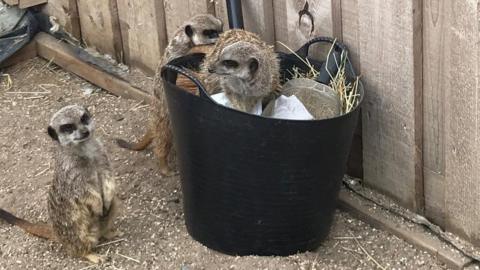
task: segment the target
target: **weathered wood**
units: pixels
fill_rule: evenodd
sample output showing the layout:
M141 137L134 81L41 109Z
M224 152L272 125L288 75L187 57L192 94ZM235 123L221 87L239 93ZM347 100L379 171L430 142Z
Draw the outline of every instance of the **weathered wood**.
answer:
M167 43L167 39L165 21L165 16L163 8L163 1L153 0L117 0L118 4L119 16L122 38L124 56L125 64L138 67L149 74L153 74L165 48Z
M317 36L333 36L332 0L317 1L293 0L274 0L275 27L275 33L276 39L290 47L291 49L296 50L310 39ZM330 46L322 46L322 48L316 48L312 50L312 56L317 57L325 56ZM281 51L287 51L283 46L277 45L277 49ZM308 3L308 11L305 4ZM305 15L299 16L301 14Z
M6 4L11 5L17 5L19 4L19 0L3 0Z
M448 69L447 57L443 57L446 52L445 47L445 30L450 27L446 21L447 17L448 9L447 1L427 0L424 3L424 9L423 20L424 24L423 45L424 57L423 70L424 80L423 78L424 117L423 142L425 197L425 213L427 217L431 219L443 228L445 224L445 151L445 140L444 136L445 124L445 91L448 86L447 77L445 76L446 68Z
M19 0L19 8L26 8L38 5L47 3L49 1L45 0Z
M479 50L479 17L478 0L469 0L467 1L444 1L445 26L443 30L444 37L443 52L439 55L447 61L437 69L441 77L445 77L443 83L445 87L444 91L445 147L445 190L446 229L470 239L473 243L480 245L480 111L480 87L478 79L480 75L479 68L480 59Z
M81 40L81 34L80 23L77 5L76 0L50 0L47 4L42 7L42 12L48 15L53 16L57 18L58 22L66 31L79 40Z
M84 62L75 57L72 46L58 40L47 34L43 33L39 33L36 37L38 55L47 60L53 62L66 70L71 72L104 89L116 95L127 98L131 98L148 102L150 101L150 96L144 92L132 86L127 82L117 78L107 73L100 70L95 67Z
M270 44L274 44L275 38L274 19L273 0L242 0L242 13L244 18L245 30L256 33L265 41ZM228 27L228 18L226 8L226 1L218 1L215 6L216 16L221 19L224 23L226 30Z
M122 60L122 42L120 28L118 20L117 7L116 0L105 0L101 1L95 0L80 0L77 1L81 27L82 39L87 46L97 49L101 54L109 54L117 60Z
M37 56L36 43L35 41L31 41L31 42L8 58L4 62L0 63L0 68L3 68L17 64L26 60L28 60L36 57Z
M198 14L204 13L215 14L214 6L214 2L209 0L164 0L164 6L166 21L167 36L170 39L176 30L186 21L192 17Z
M360 60L359 57L360 57L359 20L358 0L341 0L341 10L342 32L342 42L348 47L349 51L349 57L354 67L357 74L361 74Z
M364 179L367 184L397 199L405 206L418 211L422 211L424 202L423 195L422 151L422 109L421 105L422 95L421 81L422 72L421 37L414 32L421 32L421 8L419 0L393 1L371 0L373 1L358 1L359 19L360 61L366 92L362 118L363 132L364 166Z
M387 231L399 237L421 249L425 250L435 256L441 261L453 269L461 269L473 261L471 259L456 252L451 248L446 246L443 241L433 236L429 233L416 231L401 223L393 221L391 217L389 217L387 212L380 213L377 211L373 211L375 208L373 204L358 197L347 191L341 190L339 197L339 208L347 211L355 217L379 229Z

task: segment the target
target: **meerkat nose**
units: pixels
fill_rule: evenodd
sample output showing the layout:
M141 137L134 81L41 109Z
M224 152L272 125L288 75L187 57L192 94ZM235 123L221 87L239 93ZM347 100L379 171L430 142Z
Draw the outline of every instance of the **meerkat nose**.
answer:
M210 73L215 73L215 69L211 68L209 68L208 71Z

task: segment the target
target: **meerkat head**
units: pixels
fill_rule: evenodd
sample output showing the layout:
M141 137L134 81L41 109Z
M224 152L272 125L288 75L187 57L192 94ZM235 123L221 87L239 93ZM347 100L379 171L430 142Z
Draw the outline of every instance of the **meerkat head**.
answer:
M223 24L221 20L212 15L208 14L201 14L196 16L191 19L185 24L184 29L186 35L191 41L194 46L202 45L211 44L215 43L218 39L219 35L223 30Z
M208 63L208 72L219 75L220 85L226 93L233 93L245 96L256 97L261 97L267 95L271 90L271 80L269 67L265 55L265 50L255 44L244 41L239 41L225 47L219 54L217 59Z
M47 130L50 137L54 140L59 142L63 146L73 145L73 146L81 144L87 141L92 137L94 130L94 122L88 110L82 106L76 105L70 105L63 108L56 112L51 119Z

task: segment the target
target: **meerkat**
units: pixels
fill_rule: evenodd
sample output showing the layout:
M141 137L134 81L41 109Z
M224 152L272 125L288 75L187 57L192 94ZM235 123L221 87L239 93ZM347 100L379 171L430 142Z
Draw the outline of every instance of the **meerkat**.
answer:
M118 200L116 196L116 185L107 154L102 145L93 135L95 126L90 114L84 107L77 105L71 105L62 108L53 115L47 130L49 135L55 143L54 159L55 163L53 180L48 195L48 211L51 225L39 224L33 224L0 209L0 218L13 225L19 226L27 232L37 236L59 242L66 250L72 256L85 258L94 263L100 263L104 261L104 256L93 253L92 249L96 246L101 238L110 239L121 234L113 228L113 222L118 210Z
M153 151L158 160L161 174L166 176L174 174L168 163L168 158L170 154L172 146L172 136L168 114L168 110L161 77L161 68L167 63L173 59L186 55L194 47L208 44L212 44L216 42L220 33L223 31L223 24L221 20L209 14L200 14L187 21L175 32L173 37L166 48L155 73L153 95L154 95L149 126L146 133L138 143L130 143L118 138L117 143L120 147L137 151L142 151L153 142Z
M251 112L258 102L263 101L279 92L280 72L280 67L279 60L275 52L273 47L265 43L255 34L247 31L234 29L227 31L221 35L214 48L204 59L201 72L207 91L211 94L217 93L223 91L230 102L232 107L240 111Z

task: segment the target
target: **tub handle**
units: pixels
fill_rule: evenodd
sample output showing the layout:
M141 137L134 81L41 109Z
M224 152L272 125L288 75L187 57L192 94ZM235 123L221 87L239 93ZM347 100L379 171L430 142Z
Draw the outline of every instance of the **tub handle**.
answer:
M172 71L178 74L180 74L186 77L192 81L198 88L200 97L204 98L208 100L213 103L215 103L215 101L208 94L205 88L198 78L196 77L192 74L186 69L182 67L170 64L168 64L163 67L163 69L167 69Z
M317 37L310 40L306 43L299 49L296 52L298 55L304 58L308 58L309 52L311 45L318 43L328 43L332 44L335 42L335 46L334 48L335 52L339 53L340 54L344 51L348 53L348 49L346 45L338 41L331 37L326 37L320 36L322 37ZM349 57L347 53L346 68L347 78L349 79L353 79L357 76Z

